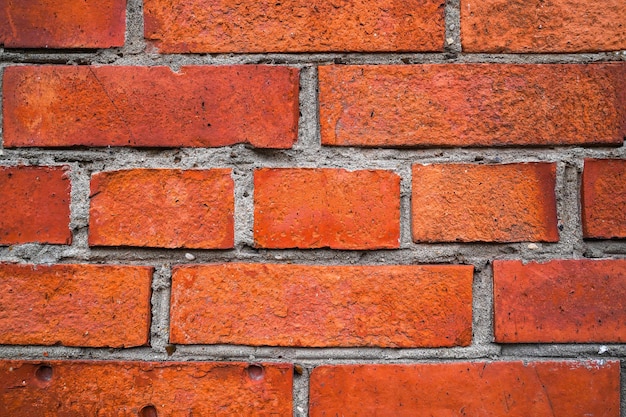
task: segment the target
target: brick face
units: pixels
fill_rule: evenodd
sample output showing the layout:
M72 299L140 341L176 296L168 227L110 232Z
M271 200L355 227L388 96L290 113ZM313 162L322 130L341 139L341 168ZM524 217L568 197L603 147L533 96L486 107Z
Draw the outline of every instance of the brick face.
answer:
M234 187L230 169L191 170L141 169L97 173L92 177L89 234L89 245L94 246L144 246L149 247L223 249L232 248L234 244Z
M3 86L4 114L4 144L8 147L128 146L145 147L215 147L247 142L256 147L279 148L290 148L296 139L298 114L298 70L292 67L248 66L183 66L176 74L166 67L136 67L104 66L100 67L40 66L10 67L5 70Z
M245 264L222 264L214 265L176 267L173 273L171 314L171 344L231 344L329 347L334 346L430 347L469 345L472 337L472 266L324 266Z
M315 368L311 376L310 417L333 416L389 415L398 416L431 415L450 416L464 415L471 416L506 416L510 417L549 416L561 417L590 415L608 417L619 417L620 400L619 395L620 376L619 361L601 362L484 362L399 365L364 365L322 366Z
M626 0L606 0L601 2L582 0L553 0L548 2L541 0L518 2L503 0L461 0L461 31L462 47L465 52L498 52L525 53L614 51L626 49L626 27L624 23L623 12L626 8Z
M40 415L168 416L210 415L249 416L292 416L292 366L288 364L257 364L201 362L168 362L56 361L0 361L0 414L8 416L21 417Z
M533 263L523 264L519 261L502 261L496 260L493 267L494 273L494 298L495 340L499 343L626 343L626 314L622 300L626 300L626 260L557 260L544 263Z
M13 167L0 167L0 245L8 245L32 242L59 244L69 244L72 240L72 234L69 228L70 216L70 180L68 174L69 167L17 166Z
M621 145L626 134L626 63L613 64L561 64L539 65L486 64L396 65L358 66L332 65L319 67L320 93L320 118L322 143L326 145L382 147L429 146L483 146L600 144Z
M126 0L84 0L79 2L72 0L20 0L4 2L0 8L0 44L8 48L105 48L124 45Z
M444 41L443 0L410 0L384 3L368 0L351 1L291 0L272 2L249 0L239 1L207 2L199 0L146 0L144 7L145 13L145 36L163 53L288 52L348 51L443 51ZM178 13L172 13L172 8L176 9Z
M151 267L83 265L24 265L0 264L0 344L21 344L79 346L88 347L129 347L147 345L150 323Z
M256 169L254 176L254 237L256 246L264 248L312 248L329 247L335 249L374 249L399 247L400 219L400 177L393 172L378 170L349 172L341 169L294 169Z
M584 169L582 177L582 188L581 192L582 204L582 224L584 237L597 239L618 238L626 238L626 160L601 160L587 159L584 163Z
M453 164L413 165L412 216L413 238L416 242L470 242L474 241L495 242L539 241L558 242L555 191L555 164L545 163L527 163L497 165Z

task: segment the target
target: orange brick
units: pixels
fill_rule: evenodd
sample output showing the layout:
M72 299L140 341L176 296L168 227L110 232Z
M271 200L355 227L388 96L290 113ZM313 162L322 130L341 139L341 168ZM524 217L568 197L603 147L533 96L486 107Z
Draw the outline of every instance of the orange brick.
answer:
M191 416L292 416L292 366L288 364L248 364L232 362L165 362L81 361L0 361L0 414L4 416L20 417L41 416Z
M543 0L511 1L502 0L461 0L461 36L463 51L468 52L505 52L509 53L586 52L621 50L626 49L626 28L624 17L626 6L626 0L608 0L600 1L578 0L552 0L547 2Z
M555 243L559 239L557 227L555 188L556 165L552 163L521 163L497 165L455 164L413 165L412 208L412 219L413 239L417 242L470 242L474 241L495 242L542 241Z
M363 365L321 366L314 369L311 376L309 401L311 417L332 416L451 416L564 417L577 416L620 417L620 366L618 361L568 361L564 362L484 362L395 365Z
M605 239L610 238L626 238L626 160L602 160L586 159L584 166L581 195L582 201L582 220L583 234L585 238Z
M468 346L472 339L472 266L327 266L240 264L225 264L175 267L173 274L170 331L170 342L178 344L224 344L322 347L352 346L415 347Z
M319 70L321 142L326 145L385 147L424 146L484 146L600 144L621 145L626 134L626 63L604 64L457 64L350 66L342 65L321 66Z
M22 344L79 346L90 347L129 347L146 345L149 339L152 267L83 265L55 265L47 266L0 264L0 340L0 344Z
M623 300L626 300L626 260L556 260L545 263L532 263L524 264L520 261L494 261L494 296L495 340L500 343L626 343L626 311Z
M232 248L234 244L234 186L230 169L190 170L162 169L134 169L99 173L92 176L89 233L89 246L141 246L152 247L221 249Z
M70 181L67 175L68 167L16 166L18 167L0 167L0 245L8 245L32 242L59 244L70 244L72 240L72 234L69 228L70 216Z
M445 26L443 12L444 4L443 0L408 0L382 3L372 0L330 2L322 0L283 0L279 2L255 1L256 0L209 2L201 0L144 0L145 37L164 53L286 52L371 51L443 51Z
M4 146L9 147L129 146L144 147L215 147L247 142L256 147L290 148L297 138L299 71L295 68L250 65L246 66L183 66L177 74L165 67L77 66L24 66L7 68L4 73Z
M126 0L10 0L4 1L0 7L0 43L7 48L105 48L124 45L125 34Z
M254 176L254 236L256 246L266 248L314 248L329 247L335 249L378 249L399 247L400 219L400 177L393 172L378 170L349 172L341 169L294 169L256 169Z

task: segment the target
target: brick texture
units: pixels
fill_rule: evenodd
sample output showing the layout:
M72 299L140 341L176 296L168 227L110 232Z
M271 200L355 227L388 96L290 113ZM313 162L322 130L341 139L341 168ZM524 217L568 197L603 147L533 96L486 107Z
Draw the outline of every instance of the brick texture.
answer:
M145 246L150 247L223 249L232 248L234 244L234 187L230 169L191 170L143 169L128 170L97 173L92 177L89 231L89 245L94 246Z
M59 244L69 244L72 240L72 234L69 227L70 217L70 181L67 166L55 167L31 166L15 166L13 167L0 167L0 245L8 245L32 242Z
M584 163L584 169L582 177L582 188L581 192L582 204L582 224L584 237L597 239L618 238L626 238L626 160L599 160L587 159Z
M148 341L151 314L150 305L152 268L131 266L67 265L53 265L47 266L7 264L0 264L0 344L21 344L78 346L91 347L126 347L147 345Z
M79 2L74 0L8 0L1 3L0 10L0 43L7 48L105 48L124 45L126 0L83 0Z
M178 344L224 344L325 347L338 346L431 347L470 345L472 337L472 266L327 266L240 264L228 264L176 267L173 273L170 331L170 342Z
M341 169L295 169L256 169L254 176L254 237L256 246L264 248L312 248L329 247L335 249L374 249L399 247L400 219L400 177L393 172L378 170L349 172Z
M462 47L465 52L510 52L514 53L583 52L622 50L626 48L626 26L624 18L626 7L626 0L609 0L599 1L577 0L537 0L519 1L497 0L461 0L461 31Z
M593 415L599 417L619 417L620 401L619 394L620 378L619 361L602 362L504 362L444 363L437 364L321 366L314 369L311 376L311 389L309 401L311 417L380 415L399 416L502 416L513 417L546 416L563 417Z
M558 260L545 263L532 263L524 264L519 261L503 261L496 260L493 265L494 275L494 303L495 335L496 343L594 343L626 343L626 313L623 300L626 300L626 260Z
M298 70L293 67L249 66L186 66L176 73L165 67L80 66L32 66L10 67L5 70L3 87L4 113L4 146L9 147L129 146L144 147L215 147L247 142L256 147L290 148L297 137L298 109Z
M144 417L167 416L292 416L292 366L288 364L256 364L201 362L177 362L161 363L157 362L15 361L0 361L0 414L4 416L20 417L41 416L137 416Z
M498 242L539 241L554 242L559 240L557 225L555 191L556 165L549 163L525 163L496 165L456 164L413 165L412 194L412 225L413 239L417 242L469 242L473 241Z
M146 0L144 4L145 16L145 35L161 52L172 53L191 52L195 53L254 52L373 51L442 51L444 44L444 23L443 14L444 2L440 0L410 0L382 3L372 0L347 1L301 0L288 0L273 2L251 0L237 1L208 2L200 0Z
M555 64L543 65L475 64L347 66L332 65L319 67L321 142L326 145L385 147L426 146L481 146L601 144L621 145L626 134L626 64Z

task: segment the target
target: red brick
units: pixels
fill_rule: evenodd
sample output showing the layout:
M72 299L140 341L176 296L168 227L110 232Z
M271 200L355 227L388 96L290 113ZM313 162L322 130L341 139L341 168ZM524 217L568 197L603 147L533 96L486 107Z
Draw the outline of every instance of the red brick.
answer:
M472 266L327 266L240 264L225 264L175 267L173 274L170 331L170 342L177 344L222 344L324 347L349 346L413 347L468 346L472 339Z
M200 0L146 0L144 4L145 18L145 37L164 53L282 52L375 51L443 51L445 26L443 12L444 4L443 0L410 0L382 3L372 0L330 2L323 0L285 0L278 2L257 1L253 0L212 2Z
M232 248L234 244L234 186L230 169L190 170L164 169L133 169L98 173L92 176L89 233L89 246L139 246L152 247L222 249Z
M622 50L626 48L626 28L624 17L626 6L626 0L608 0L600 1L578 0L539 0L519 1L497 0L461 0L461 36L463 51L468 52L511 52L515 53L584 52Z
M624 303L626 299L626 260L556 260L545 263L532 263L524 264L520 261L494 261L494 296L495 340L500 343L626 343L626 311Z
M297 138L299 73L297 68L252 65L248 66L183 66L177 74L166 67L76 66L23 66L6 68L4 75L4 146L9 147L131 146L142 147L215 147L247 142L256 147L290 148Z
M322 66L319 70L321 142L326 145L385 147L424 146L483 146L600 144L621 145L626 134L626 63L604 64L459 64L350 66L340 65Z
M314 248L329 247L335 249L378 249L399 247L400 219L400 177L393 172L378 170L348 172L341 169L295 169L256 169L254 176L254 237L256 246L266 248Z
M610 238L626 238L626 160L602 160L586 159L584 166L581 195L582 201L582 220L583 234L585 238L605 239Z
M248 364L232 362L165 362L61 361L0 361L0 415L16 417L45 416L215 416L292 416L292 366L288 364Z
M0 245L8 245L32 242L59 244L70 244L72 240L72 234L69 228L70 216L70 181L67 175L68 167L16 166L18 167L0 167Z
M395 365L364 365L320 366L312 371L309 405L311 417L332 416L449 416L566 417L577 416L620 417L620 366L618 361L561 362L486 362Z
M83 265L55 265L47 266L0 264L0 344L22 344L79 346L92 347L128 347L147 345L150 327L151 267Z
M122 0L38 0L10 0L4 1L0 7L0 43L7 48L105 48L124 45L126 1Z
M552 163L521 163L497 165L456 164L413 165L412 208L412 229L415 242L510 242L531 241L554 242L559 241L556 212L555 188L556 165Z

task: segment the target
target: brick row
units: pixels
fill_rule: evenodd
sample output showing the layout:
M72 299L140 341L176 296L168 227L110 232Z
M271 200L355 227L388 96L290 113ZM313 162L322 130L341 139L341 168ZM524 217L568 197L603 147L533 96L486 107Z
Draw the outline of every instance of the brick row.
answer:
M254 244L260 248L328 248L352 250L396 249L400 244L400 177L393 172L384 170L359 170L350 172L343 169L265 168L254 170ZM556 163L474 164L450 164L412 165L411 234L415 242L557 242L559 238L555 191ZM174 248L228 249L234 247L234 185L231 169L215 168L200 170L160 169L133 169L95 173L91 180L89 242L90 246L134 246ZM17 166L0 168L0 207L4 214L0 219L0 246L33 242L59 244L71 244L70 217L70 186L68 167ZM585 161L581 189L582 232L587 239L626 238L626 162L618 159L589 159Z

